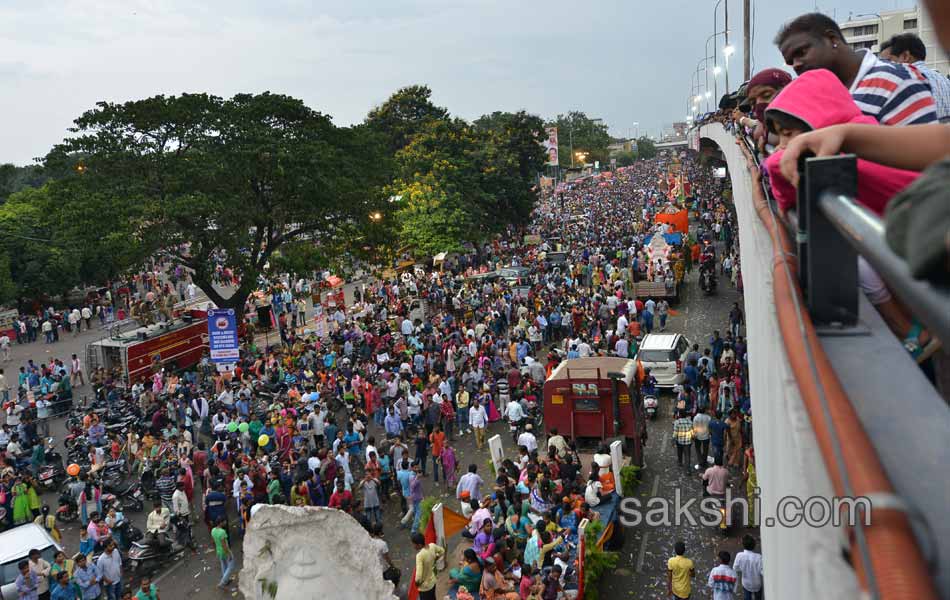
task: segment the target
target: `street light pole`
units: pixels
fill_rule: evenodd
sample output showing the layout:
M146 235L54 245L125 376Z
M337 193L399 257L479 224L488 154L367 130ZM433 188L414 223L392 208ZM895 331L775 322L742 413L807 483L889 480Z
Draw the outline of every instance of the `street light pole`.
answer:
M718 26L718 10L720 3L721 5L722 0L717 0L717 1L714 7L714 25L713 32L714 30L713 39L719 33ZM714 60L714 71L718 69L718 52L717 52L714 43L714 50L713 54Z
M751 77L751 68L750 13L750 0L743 0L743 22L744 76L744 81L748 81Z
M729 0L726 0L726 3L722 5L722 10L724 17L722 28L726 30L726 48L729 48ZM726 58L726 93L729 94L729 56L727 53Z
M726 32L723 31L715 31L712 35L707 38L705 49L705 53L707 57L707 62L709 57L714 58L713 79L713 89L714 101L718 104L719 100L718 89L718 82L717 78L720 71L717 58L717 50L714 43L712 55L709 52L709 42L715 40L716 37Z

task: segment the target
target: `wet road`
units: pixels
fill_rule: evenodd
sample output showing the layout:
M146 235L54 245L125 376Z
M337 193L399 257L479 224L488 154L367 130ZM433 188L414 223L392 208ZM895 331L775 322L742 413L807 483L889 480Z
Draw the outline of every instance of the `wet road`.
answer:
M601 597L609 599L634 598L638 600L668 600L666 561L674 555L673 546L679 539L686 543L686 556L695 562L696 574L693 583L693 598L712 597L705 583L710 569L718 563L717 555L720 550L727 550L734 556L740 548L741 537L747 531L735 527L728 538L709 525L684 523L678 525L641 525L625 528L626 535L617 568L604 578L600 587ZM671 442L672 420L672 394L667 393L660 397L660 409L655 420L649 424L649 437L645 452L646 467L641 473L641 482L635 494L645 507L649 498L661 498L672 502L677 494L682 498L681 505L690 499L702 498L702 486L695 469L688 469L677 465L675 448ZM717 294L706 296L698 286L698 273L695 269L687 278L687 294L674 309L679 313L668 320L667 332L685 333L691 344L698 343L702 351L713 331L717 329L724 334L728 327L728 314L734 302L742 303L740 295L725 278L720 277ZM743 487L738 477L732 477L737 489ZM699 510L690 511L698 516Z

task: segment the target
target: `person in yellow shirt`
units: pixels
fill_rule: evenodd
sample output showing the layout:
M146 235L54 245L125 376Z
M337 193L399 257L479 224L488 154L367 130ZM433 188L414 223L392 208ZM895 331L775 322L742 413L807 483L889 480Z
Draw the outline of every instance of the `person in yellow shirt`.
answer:
M418 600L436 600L436 562L443 557L445 553L444 549L434 543L426 545L424 534L418 533L412 535L411 540L416 552L415 580L419 593Z
M674 546L674 550L676 555L668 560L668 584L669 592L673 598L678 599L685 600L689 598L691 594L691 579L695 573L694 564L692 560L685 557L685 543L682 541L677 541Z

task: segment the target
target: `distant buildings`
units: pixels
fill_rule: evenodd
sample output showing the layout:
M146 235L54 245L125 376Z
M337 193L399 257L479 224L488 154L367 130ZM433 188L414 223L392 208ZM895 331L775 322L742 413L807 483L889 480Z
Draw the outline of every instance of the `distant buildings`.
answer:
M846 40L854 49L867 49L875 53L879 51L881 43L897 34L913 33L919 36L926 46L927 52L926 65L944 74L950 74L950 61L942 50L936 37L933 25L927 16L926 11L917 6L912 8L893 10L872 14L864 14L839 23Z

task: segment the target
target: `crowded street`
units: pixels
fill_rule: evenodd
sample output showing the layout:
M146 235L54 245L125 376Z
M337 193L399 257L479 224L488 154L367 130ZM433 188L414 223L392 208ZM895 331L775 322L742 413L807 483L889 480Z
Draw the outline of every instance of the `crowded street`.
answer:
M199 3L101 0L90 4L12 1L0 7L7 120L0 142L0 600L950 600L950 525L942 515L950 492L944 436L950 423L950 144L950 8L931 0L905 8L883 0L829 0L829 6L732 0L673 3L650 12L635 3L357 2Z
M537 399L540 382L530 369L514 369L542 360L548 373L562 360L598 354L633 356L649 329L683 336L701 350L714 346L713 331L740 347L742 325L732 328L731 310L741 310L741 277L724 257L735 257L728 206L718 199L722 185L689 159L673 156L560 186L540 206L529 232L537 232L539 247L506 240L433 271L404 271L397 279L371 278L345 284L332 293L340 305L330 308L329 331L320 335L313 315L325 309L305 294L289 297L312 283L277 282L251 303L246 313L253 316L262 297L271 303L276 331L265 325L242 349L244 374L228 385L222 376L203 371L182 374L154 371L144 386L132 387L133 398L165 397L169 407L145 408L154 432L156 420L167 419L151 449L180 482L194 476L194 500L188 500L194 543L175 559L124 574L125 586L137 586L145 574L170 597L235 592L235 580L221 579L209 518L209 491L237 488L229 471L239 468L249 484L225 501L223 514L237 541L251 514L249 505L264 502L338 506L360 518L371 533L379 522L392 564L402 574L412 574L416 554L405 530L418 528L416 513L399 508L412 496L432 497L465 515L456 484L468 464L485 471L488 437L503 437L507 457L518 457L508 441L512 387L528 401L524 409L536 423L544 422ZM72 372L84 364L87 347L109 337L119 313L82 332L57 331L51 339L10 343L9 370L62 361L72 382L73 414L88 412L80 432L68 430L64 418L42 419L54 441L93 436L97 420L111 416L91 410L106 398L111 413L124 401L121 380L99 367L92 374L94 382L81 382ZM598 585L608 592L627 589L631 581L663 598L665 562L681 539L699 567L710 570L715 550L739 551L742 526L732 530L725 541L714 528L665 525L626 529L615 566ZM648 425L639 496L673 499L673 495L702 496L699 464L677 465L671 435L675 404L686 398L691 417L710 400L680 385L660 391L657 415ZM614 334L617 316L626 322L627 302L616 302L634 281L659 281L667 291L678 285L677 301L654 320L649 305L639 305L637 324L622 336ZM147 442L134 425L113 435L111 469L134 481L141 474L142 450L130 450ZM149 282L159 299L179 283L181 307L209 306L204 296L186 298L187 275L158 268L136 279ZM675 193L697 193L687 204L693 221L686 235L653 218ZM273 451L289 476L315 456L318 474L285 480L279 471L260 471L263 493L258 497L255 462ZM391 467L397 454L413 457L420 491L402 496L400 469ZM82 547L90 537L81 522L56 522L66 549ZM418 295L447 307L410 325L407 300ZM152 503L146 498L142 506L118 511L140 531L149 531ZM375 515L352 504L369 502L356 483L376 480L382 484ZM488 406L480 436L458 415L473 412L480 401ZM330 440L309 433L316 412L324 415L316 431L339 430L340 450L325 446ZM289 407L299 411L297 420L275 419L276 428L258 419L262 411L286 413ZM699 273L709 267L721 282L717 290L705 291ZM385 457L380 468L366 454L346 449L365 443ZM394 312L400 336L389 337L380 309ZM557 482L565 496L588 478L589 469L581 463L577 483ZM197 419L205 389L214 407L204 426ZM241 573L241 545L232 543L232 574ZM63 508L54 490L39 497L43 505ZM192 465L207 461L216 468L196 477ZM493 278L506 267L521 270L510 280ZM430 444L441 444L438 465L430 464ZM144 495L164 498L157 480ZM682 240L702 239L707 249L694 249ZM389 363L401 377L400 384L381 368ZM647 235L665 238L643 252ZM276 359L296 356L293 372ZM91 449L90 476L102 461ZM212 483L219 468L225 476L223 489ZM393 442L397 435L411 445L404 452ZM94 478L86 489L101 494L101 483ZM694 255L713 262L692 269ZM738 487L741 464L729 465ZM578 443L576 451L586 456L594 447ZM544 446L549 437L537 432L537 445ZM179 385L175 398L161 390ZM264 406L257 390L274 400ZM561 252L564 262L545 261ZM227 294L227 276L218 287ZM405 351L402 368L394 360ZM328 474L327 463L342 471ZM683 246L667 248L667 239ZM458 594L457 582L447 592Z

